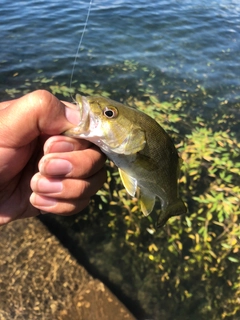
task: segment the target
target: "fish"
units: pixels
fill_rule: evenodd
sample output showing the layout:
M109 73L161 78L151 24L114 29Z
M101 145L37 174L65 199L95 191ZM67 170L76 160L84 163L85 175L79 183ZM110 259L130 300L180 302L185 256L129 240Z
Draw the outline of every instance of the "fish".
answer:
M118 168L122 182L127 192L134 198L138 189L140 194L139 200L141 210L145 216L148 216L154 208L156 197L160 198L161 208L157 223L157 227L163 227L170 217L187 213L187 208L182 200L179 196L178 187L178 180L180 169L181 160L171 138L155 119L135 108L127 106L121 103L102 96L83 96L77 93L76 98L76 102L79 108L81 119L79 125L64 132L64 134L70 137L84 139L89 141L98 146L101 150Z

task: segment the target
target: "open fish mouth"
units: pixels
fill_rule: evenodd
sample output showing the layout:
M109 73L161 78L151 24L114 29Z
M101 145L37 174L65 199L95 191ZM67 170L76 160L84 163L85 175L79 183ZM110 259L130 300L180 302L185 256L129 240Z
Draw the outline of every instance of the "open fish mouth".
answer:
M80 116L80 124L79 122L78 126L85 130L89 127L89 115L90 107L89 102L88 102L86 97L82 96L79 94L77 94L76 97L76 102L79 108Z
M86 134L89 132L90 118L90 114L89 116L90 111L90 107L89 103L86 98L87 97L82 96L79 94L76 95L76 99L75 101L79 109L80 116L80 120L79 124L75 127L68 130L63 133L64 135L72 137L80 137L80 135L84 133Z

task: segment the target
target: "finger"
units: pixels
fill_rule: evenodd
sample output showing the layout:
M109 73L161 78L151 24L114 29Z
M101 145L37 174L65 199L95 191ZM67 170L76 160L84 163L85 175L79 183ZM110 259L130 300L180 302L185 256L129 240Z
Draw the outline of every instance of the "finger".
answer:
M13 101L14 100L9 100L11 101L4 101L0 103L0 110L4 109L10 105Z
M47 140L44 145L44 154L62 152L67 152L79 150L83 150L89 148L91 145L91 143L85 140L72 138L65 136L53 136L48 139Z
M86 199L82 199L78 198L73 200L61 200L55 201L50 198L49 198L42 196L33 194L30 198L30 202L35 201L40 205L35 205L35 208L39 209L43 213L50 213L67 216L72 215L78 213L88 206L90 201L90 198Z
M35 175L31 182L31 188L34 193L37 194L52 198L61 199L72 199L80 197L83 198L89 198L98 191L106 180L106 169L102 169L94 175L89 178L83 179L71 179L67 178L61 179L56 179L44 177L39 173Z
M89 203L91 196L99 190L106 179L106 171L102 169L94 176L88 179L82 180L69 179L65 179L61 181L53 179L43 178L46 180L39 180L36 185L32 184L33 193L30 198L31 204L36 208L43 211L59 214L70 214L81 211ZM58 189L60 184L61 188Z
M0 137L1 145L5 145L8 147L20 147L29 143L41 134L54 135L59 134L79 123L80 119L80 115L78 109L75 105L68 103L65 104L57 99L57 98L50 93L44 90L39 90L28 94L18 99L14 100L6 107L0 110L0 127L4 128L4 130L0 130ZM12 134L12 132L17 132L18 134Z
M93 147L83 150L75 151L63 153L53 153L43 156L39 163L39 171L43 176L54 177L60 176L64 177L75 178L86 178L91 176L100 170L104 165L106 158L104 154L100 151L98 147L92 146Z

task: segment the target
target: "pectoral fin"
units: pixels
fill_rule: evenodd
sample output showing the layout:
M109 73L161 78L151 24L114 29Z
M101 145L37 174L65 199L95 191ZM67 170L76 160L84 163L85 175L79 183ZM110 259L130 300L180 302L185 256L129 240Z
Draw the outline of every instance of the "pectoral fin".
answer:
M123 184L128 193L133 197L135 195L137 187L137 180L129 175L119 168L119 173Z
M152 212L155 202L155 195L150 194L150 193L143 192L141 188L141 193L140 200L141 210L145 216L147 216Z
M122 152L126 155L134 154L144 149L146 142L145 132L139 128L135 128L131 130L130 133L125 141L125 142L123 145L124 151Z

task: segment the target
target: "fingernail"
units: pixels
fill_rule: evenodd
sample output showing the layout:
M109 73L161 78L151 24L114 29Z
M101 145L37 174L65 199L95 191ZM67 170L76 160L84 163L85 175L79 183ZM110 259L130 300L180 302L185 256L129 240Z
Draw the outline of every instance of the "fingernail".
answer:
M48 144L46 143L44 147L44 152L45 154L49 153L64 152L69 152L74 150L74 145L72 143L64 141L60 141L56 142L53 142Z
M51 160L45 159L43 158L41 162L40 160L39 169L40 173L44 175L65 175L71 172L73 167L72 168L72 164L68 161L63 159L49 159Z
M59 180L51 181L45 178L41 178L36 182L37 184L37 191L40 193L57 193L62 191L63 189L63 185L61 181Z
M32 193L31 197L30 198L30 202L31 202L33 206L35 206L44 210L45 207L51 207L56 205L57 204L57 200L55 199L42 196L38 195L39 194Z
M80 114L79 107L77 106L75 106L76 108L65 107L65 115L68 121L73 124L76 125L78 125L80 122Z

